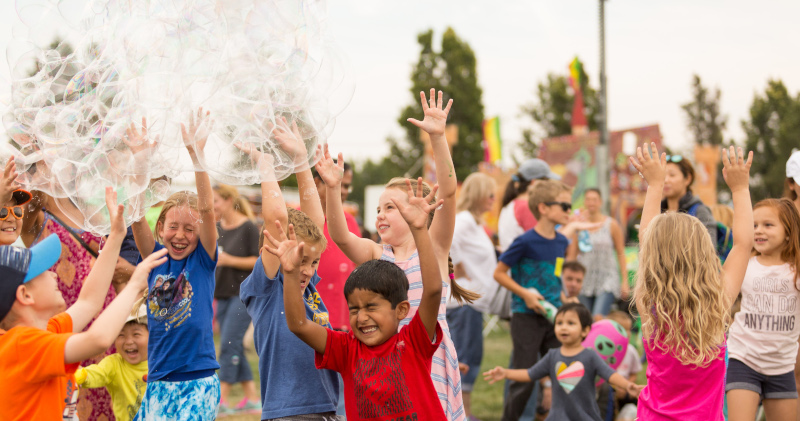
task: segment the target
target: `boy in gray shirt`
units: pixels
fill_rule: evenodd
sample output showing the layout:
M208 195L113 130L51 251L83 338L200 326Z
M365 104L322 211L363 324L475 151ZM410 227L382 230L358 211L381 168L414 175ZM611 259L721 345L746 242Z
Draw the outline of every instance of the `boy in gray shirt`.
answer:
M507 369L499 366L484 373L485 379L492 383L504 379L522 382L536 381L549 374L553 384L551 409L546 421L569 420L579 421L590 420L601 421L595 397L595 379L598 375L615 387L625 389L632 396L638 396L644 386L636 385L617 373L604 362L594 350L584 348L581 343L589 333L592 322L592 315L583 304L569 303L561 307L555 316L555 333L562 346L551 350L530 369Z

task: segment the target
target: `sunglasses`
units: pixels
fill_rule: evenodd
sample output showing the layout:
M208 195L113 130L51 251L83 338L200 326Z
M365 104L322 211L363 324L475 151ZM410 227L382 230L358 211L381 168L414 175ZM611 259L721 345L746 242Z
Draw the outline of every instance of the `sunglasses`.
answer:
M683 157L679 155L667 155L666 157L666 161L668 162L677 163L681 162L683 159Z
M543 203L547 206L559 205L562 209L565 212L569 212L572 208L572 204L568 202L564 202L552 201Z
M24 210L22 206L18 205L16 206L6 207L0 207L0 221L4 221L12 215L17 219L22 219L24 215Z

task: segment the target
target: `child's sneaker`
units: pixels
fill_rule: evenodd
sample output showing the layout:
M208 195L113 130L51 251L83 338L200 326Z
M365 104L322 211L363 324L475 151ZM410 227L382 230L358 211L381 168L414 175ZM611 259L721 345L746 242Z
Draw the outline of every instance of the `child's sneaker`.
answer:
M227 403L223 401L221 401L218 407L217 412L217 416L218 418L222 418L227 416L232 415L237 413L237 410L227 405Z
M236 406L236 411L240 413L253 414L260 414L262 411L261 401L254 401L244 398Z

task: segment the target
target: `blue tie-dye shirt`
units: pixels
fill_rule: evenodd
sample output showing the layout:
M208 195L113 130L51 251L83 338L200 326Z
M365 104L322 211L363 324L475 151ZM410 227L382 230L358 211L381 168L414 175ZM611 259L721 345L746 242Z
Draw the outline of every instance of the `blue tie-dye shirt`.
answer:
M562 289L560 274L560 262L564 259L569 240L563 235L557 232L555 238L549 239L542 236L533 229L531 229L515 239L506 251L500 256L499 260L511 268L511 276L517 283L526 288L536 288L544 299L557 307L561 307L560 293ZM512 313L517 313L538 314L527 307L524 301L520 296L513 294L511 307Z

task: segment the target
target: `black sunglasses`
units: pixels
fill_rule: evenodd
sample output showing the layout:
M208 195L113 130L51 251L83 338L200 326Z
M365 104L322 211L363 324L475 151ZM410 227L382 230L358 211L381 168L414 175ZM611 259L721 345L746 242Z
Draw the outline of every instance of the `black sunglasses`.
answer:
M572 208L572 204L568 202L564 202L552 201L543 203L547 206L559 205L562 209L565 212L569 212Z

